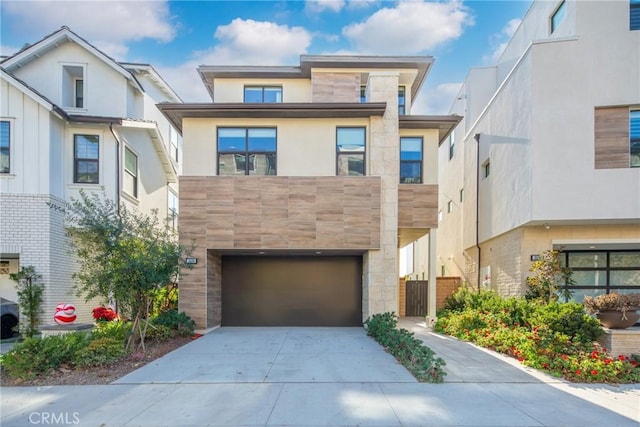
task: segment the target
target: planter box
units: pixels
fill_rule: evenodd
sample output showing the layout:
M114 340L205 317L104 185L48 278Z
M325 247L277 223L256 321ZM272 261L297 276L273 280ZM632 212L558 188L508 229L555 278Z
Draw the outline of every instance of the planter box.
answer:
M626 329L610 329L604 328L605 333L598 341L601 345L609 351L613 357L620 355L630 356L633 354L640 354L640 327L631 327Z
M42 337L50 336L55 335L61 335L72 332L83 331L89 333L95 325L87 323L82 324L80 323L77 324L63 325L45 325L40 327L39 330Z

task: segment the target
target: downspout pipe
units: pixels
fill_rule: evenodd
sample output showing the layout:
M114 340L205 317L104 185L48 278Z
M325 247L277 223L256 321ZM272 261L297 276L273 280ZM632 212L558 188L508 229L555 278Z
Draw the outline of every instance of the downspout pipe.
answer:
M116 144L116 186L115 199L118 216L120 215L120 184L121 178L120 173L121 175L120 168L121 170L120 163L120 139L113 127L113 122L109 122L109 128L115 140Z
M479 293L481 289L481 248L479 244L479 201L480 169L480 133L476 133L474 136L476 143L476 207L476 227L475 245L477 249L478 258L477 263L477 287Z

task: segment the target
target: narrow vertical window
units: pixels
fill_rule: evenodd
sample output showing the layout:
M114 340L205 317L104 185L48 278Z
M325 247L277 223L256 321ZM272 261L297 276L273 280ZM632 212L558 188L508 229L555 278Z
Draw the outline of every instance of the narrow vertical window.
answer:
M130 149L125 147L124 164L124 190L129 194L137 198L138 194L138 158Z
M181 157L182 143L182 138L175 128L172 126L170 126L170 137L171 153L171 157L177 162L179 162Z
M83 108L84 104L84 80L82 79L75 79L75 107L78 108Z
M423 155L423 139L420 137L400 137L400 183L422 183Z
M406 97L405 88L404 86L400 86L398 90L398 115L402 115L406 114Z
M566 5L564 0L563 0L557 8L553 14L551 18L551 29L550 33L553 34L564 19L564 18L566 14Z
M0 173L10 173L10 131L10 121L1 120L0 123Z
M168 190L168 221L170 226L175 230L178 226L179 208L179 199L177 195L172 190Z
M447 213L451 213L453 210L453 201L451 200L449 200L447 204Z
M365 103L366 101L366 86L362 85L361 87L360 85L360 103Z
M74 183L91 184L95 184L99 183L99 137L96 135L74 135Z
M464 189L460 189L459 194L459 201L461 204L464 200Z
M337 145L336 143L337 155L337 176L365 176L365 127L350 127L348 128L337 128L336 132Z
M488 160L482 165L483 177L486 178L490 175L491 170L490 167L490 161Z
M455 152L455 134L453 130L449 136L449 151L448 156L449 154L449 159L450 161L453 157Z
M631 110L630 113L629 127L630 143L630 167L640 167L640 110Z

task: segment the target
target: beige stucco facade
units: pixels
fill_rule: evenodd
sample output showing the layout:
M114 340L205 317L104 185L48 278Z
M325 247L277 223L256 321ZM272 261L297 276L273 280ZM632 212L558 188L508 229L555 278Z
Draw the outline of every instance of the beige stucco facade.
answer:
M180 286L180 308L193 318L201 330L220 325L225 317L225 294L232 284L225 284L225 256L277 256L282 258L336 256L361 258L361 300L358 304L360 323L374 313L399 310L398 261L399 246L427 235L437 225L437 147L460 119L456 117L413 116L411 121L398 114L399 86L405 86L407 118L410 112L409 100L426 75L433 59L426 57L303 57L299 69L288 67L201 67L200 72L213 98L213 103L160 107L170 120L182 129L184 140L183 174L180 179L181 195L180 238L183 245L195 241L198 264L182 276ZM276 176L223 176L218 168L218 131L227 127L276 129ZM363 128L365 141L363 154L364 176L339 176L336 139L339 128ZM422 138L421 183L400 184L400 136ZM248 86L281 87L283 103L243 104L243 89ZM360 100L360 88L365 86L366 102ZM435 265L433 257L424 263ZM292 288L290 294L299 292Z

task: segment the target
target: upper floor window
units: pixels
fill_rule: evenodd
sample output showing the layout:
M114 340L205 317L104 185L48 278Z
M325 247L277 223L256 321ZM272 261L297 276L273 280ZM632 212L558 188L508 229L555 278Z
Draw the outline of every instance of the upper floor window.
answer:
M402 115L406 114L406 89L403 85L398 88L398 115ZM366 86L362 85L360 88L360 103L366 103Z
M630 110L629 130L630 138L630 167L640 167L640 110Z
M630 30L640 30L640 0L630 0Z
M364 127L338 127L336 130L337 170L337 176L365 176L365 155L366 139Z
M85 69L83 65L63 65L62 94L62 98L61 102L63 107L78 108L80 109L85 108L85 98L86 88L84 75L85 73Z
M179 202L178 195L173 192L173 191L169 189L168 194L168 221L170 226L175 230L178 226L179 206Z
M491 161L487 160L482 164L482 169L483 177L485 178L489 177L491 170L490 166L490 162Z
M95 135L74 135L74 183L84 183L95 184L99 183L99 136Z
M10 122L3 119L0 123L0 173L10 173Z
M244 86L244 103L282 103L282 87L278 86Z
M455 152L455 134L453 130L449 136L448 146L449 150L448 151L449 159L450 161L453 157Z
M566 2L563 0L560 4L555 10L551 18L551 29L550 33L553 34L563 20L566 14Z
M136 154L132 151L129 148L125 147L124 162L124 178L123 189L129 194L135 197L139 196L138 195L138 158Z
M218 158L218 175L276 175L276 128L218 128L217 142Z
M450 199L447 203L447 213L451 213L453 210L453 201L451 200Z
M406 103L405 88L404 86L400 86L398 90L398 115L402 115L406 114Z
M423 139L420 137L400 137L400 183L422 183L423 150Z
M171 151L170 156L178 163L181 156L182 144L182 138L173 126L170 126L170 139Z

